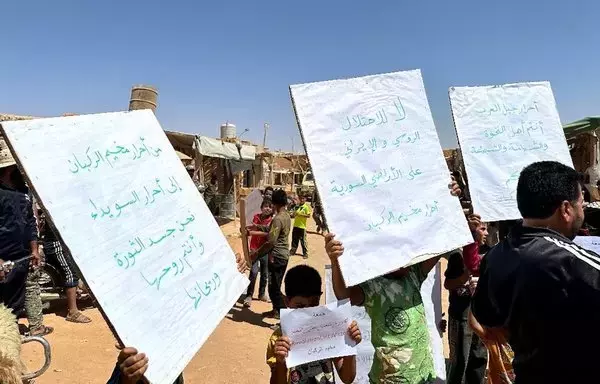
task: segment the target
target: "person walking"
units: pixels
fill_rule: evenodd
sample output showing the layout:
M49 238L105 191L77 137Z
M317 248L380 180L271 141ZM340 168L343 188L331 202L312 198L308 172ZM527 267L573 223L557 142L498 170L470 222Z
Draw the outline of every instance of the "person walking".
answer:
M216 198L218 193L218 179L217 175L213 173L211 176L210 183L206 187L204 191L204 198L207 205L210 211L213 215L217 215L218 211L216 202Z
M299 203L294 210L294 227L292 233L292 241L290 255L295 255L300 242L301 245L304 259L309 258L306 237L307 220L312 214L312 210L309 204L308 204L304 195L299 195Z
M313 218L317 226L317 234L324 234L329 231L326 220L326 219L320 198L316 190L313 195Z
M71 261L71 257L68 253L68 248L62 244L58 237L54 232L48 218L46 218L44 224L43 248L46 259L54 261L54 264L59 266L59 272L63 281L67 302L67 310L66 321L77 323L88 323L92 320L82 313L77 306L77 288L79 285L79 279L75 272Z

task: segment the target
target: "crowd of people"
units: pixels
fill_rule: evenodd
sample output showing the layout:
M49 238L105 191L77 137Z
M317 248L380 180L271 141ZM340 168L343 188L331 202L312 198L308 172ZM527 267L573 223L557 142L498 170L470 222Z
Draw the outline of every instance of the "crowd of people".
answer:
M575 170L559 163L546 161L532 164L522 171L517 186L517 204L523 219L509 224L486 223L466 206L465 213L474 241L465 247L351 287L346 286L340 268L345 246L328 229L318 197L309 205L305 196L300 196L290 205L286 191L266 187L260 211L247 228L250 239L250 265L238 254L237 261L240 274L250 269L250 282L243 305L250 308L259 274L258 300L271 302L273 308L264 317L279 318L281 309L314 307L320 304L322 280L319 272L306 264L287 269L289 259L301 244L304 259L309 257L306 241L307 218L313 216L320 232L325 234L325 250L331 261L333 290L338 299L349 299L353 305L364 306L372 322L371 341L375 349L369 378L372 383L398 383L419 384L434 383L436 377L420 288L428 274L444 256L448 261L443 286L449 291L448 336L450 351L447 373L447 384L576 383L593 381L594 348L600 339L594 330L600 318L600 256L573 243L584 221L582 178ZM2 303L17 313L25 308L28 274L40 264L38 223L33 211L33 203L18 169L2 152L0 171L0 254L3 262L14 261L11 270L0 269L0 296ZM271 371L270 384L333 384L335 370L342 383L352 383L356 375L356 359L352 356L288 367L285 358L293 346L277 324L267 343L266 362ZM109 384L141 383L149 363L145 354L130 346L122 347ZM90 320L77 309L76 296L77 278L68 274L70 258L65 258L64 266L68 305L67 321L83 322ZM57 238L50 236L44 240L46 252L60 259L65 254ZM361 330L353 321L347 335L358 344L362 339ZM489 244L489 229L503 226L497 244ZM453 180L448 186L452 196L462 196L461 186ZM175 383L184 383L182 374ZM30 331L36 335L37 323ZM285 279L285 296L281 291Z
M43 261L56 266L67 301L66 321L78 323L88 323L92 321L80 311L77 304L78 291L80 283L66 248L55 233L51 221L40 214L36 202L4 141L0 139L0 228L2 229L0 237L0 263L4 267L0 269L0 275L4 275L10 265L10 271L0 284L0 296L2 303L11 308L16 314L26 316L29 323L27 333L34 336L45 336L54 330L43 324L41 291L39 282L40 276L40 266Z

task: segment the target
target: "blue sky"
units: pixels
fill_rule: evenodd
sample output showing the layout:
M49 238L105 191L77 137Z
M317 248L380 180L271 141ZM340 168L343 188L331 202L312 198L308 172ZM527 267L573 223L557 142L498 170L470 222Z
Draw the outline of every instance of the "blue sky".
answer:
M273 148L292 149L292 137L297 150L301 145L288 93L289 84L420 68L443 147L452 147L456 142L447 95L449 86L497 84L510 82L548 80L552 83L561 118L565 122L600 113L600 29L597 24L600 1L515 0L493 1L402 0L378 1L331 0L279 1L200 1L114 0L92 1L73 0L35 1L20 0L1 2L2 32L0 36L0 112L54 117L65 112L88 113L123 110L128 106L130 87L137 83L153 84L159 88L158 118L165 129L219 136L218 126L227 120L236 124L239 132L246 128L251 130L242 137L261 142L263 122L271 124L267 145Z

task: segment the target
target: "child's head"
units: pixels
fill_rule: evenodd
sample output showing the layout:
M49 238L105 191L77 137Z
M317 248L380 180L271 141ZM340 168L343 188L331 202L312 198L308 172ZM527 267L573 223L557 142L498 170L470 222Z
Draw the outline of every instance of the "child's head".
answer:
M274 191L272 187L270 186L269 186L265 188L264 193L264 197L267 198L271 199Z
M274 191L272 197L271 201L272 201L274 207L277 208L285 207L287 204L287 195L285 191L281 189L277 189L279 190Z
M270 199L264 198L261 205L261 211L263 215L268 216L272 214L272 203Z
M481 245L485 244L487 236L488 236L488 224L482 221L476 229L476 239L479 243L479 245Z
M302 204L306 203L307 199L308 198L304 195L299 195L299 200L300 204Z
M320 305L320 298L322 294L321 287L322 284L321 277L315 269L307 265L299 265L289 269L284 279L286 299L285 299L287 307L293 309L310 307L314 307Z

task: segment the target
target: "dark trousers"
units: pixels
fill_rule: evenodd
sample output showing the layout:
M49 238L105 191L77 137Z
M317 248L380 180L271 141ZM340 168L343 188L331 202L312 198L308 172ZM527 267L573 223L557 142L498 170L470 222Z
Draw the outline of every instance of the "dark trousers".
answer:
M303 252L303 256L308 256L308 251L306 239L306 230L301 228L294 227L292 233L292 244L291 246L290 255L295 255L300 242Z
M447 384L484 384L487 363L487 350L485 346L478 336L474 334L469 325L467 320L449 318L448 329L448 335L450 351L450 359L447 377Z
M254 293L256 282L259 273L260 271L259 294L259 298L265 295L265 293L268 281L268 255L264 255L253 262L249 277L250 283L247 292L247 296L251 297Z
M282 293L281 288L288 263L287 259L277 257L273 257L268 265L269 279L268 283L269 289L269 294L273 305L273 309L278 312L282 309L286 307L284 302Z
M0 302L10 309L16 314L20 313L24 308L27 276L29 272L29 262L22 262L15 265L11 271L7 274L5 278L0 284Z
M313 214L313 219L314 219L317 226L317 231L321 230L329 232L325 216L319 211L315 210Z

